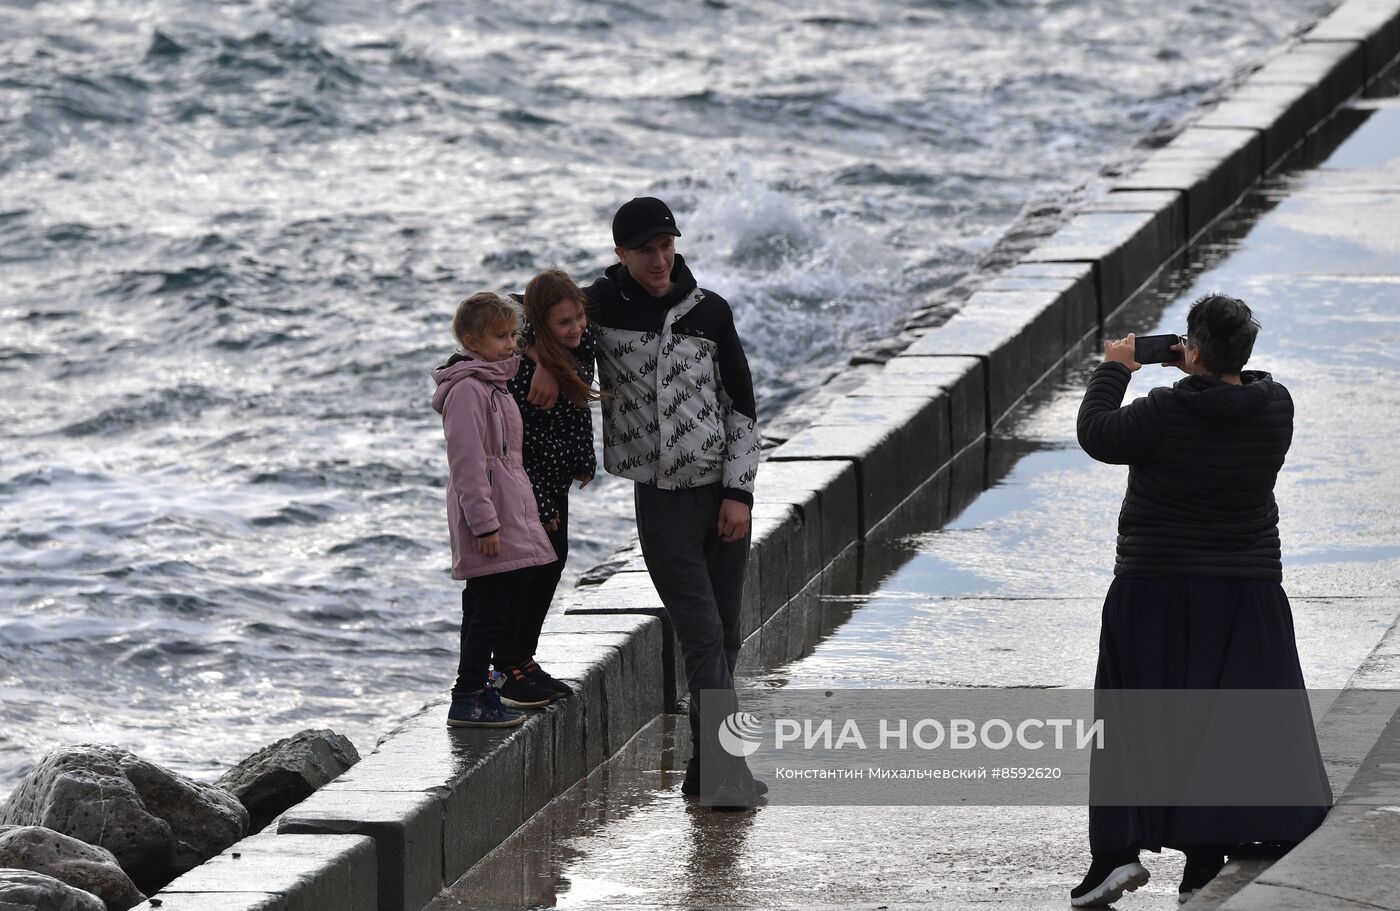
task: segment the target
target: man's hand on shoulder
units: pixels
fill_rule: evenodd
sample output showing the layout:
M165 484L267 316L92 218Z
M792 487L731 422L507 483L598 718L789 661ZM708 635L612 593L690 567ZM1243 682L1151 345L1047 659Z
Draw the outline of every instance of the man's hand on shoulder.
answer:
M717 525L717 530L722 541L729 543L740 541L748 534L751 520L751 509L747 504L734 500L726 499L721 502Z
M528 403L542 410L549 410L553 408L558 400L560 389L558 382L551 372L542 365L537 365L531 380L530 387L527 397Z

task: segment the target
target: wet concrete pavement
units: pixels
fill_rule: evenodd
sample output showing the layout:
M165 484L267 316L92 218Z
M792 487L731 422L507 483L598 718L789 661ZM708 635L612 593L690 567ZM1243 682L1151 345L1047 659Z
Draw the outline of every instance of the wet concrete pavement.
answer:
M1341 123L1357 128L1322 164L1272 178L1190 254L1184 267L1115 318L1110 333L1184 332L1188 302L1209 289L1233 293L1253 305L1263 327L1250 367L1269 370L1292 391L1297 409L1295 443L1278 485L1285 570L1305 676L1312 688L1341 688L1400 613L1400 386L1400 101L1358 102ZM1062 908L1088 862L1085 809L1058 807L764 807L750 813L720 814L687 804L678 791L687 747L673 736L684 722L670 716L659 719L602 769L549 806L432 904L434 911L473 908ZM1092 686L1101 599L1111 579L1115 525L1127 469L1093 463L1074 443L1074 415L1094 357L1027 405L990 445L993 486L947 525L899 542L877 562L899 567L873 583L847 621L804 659L750 675L742 684L751 687ZM1171 851L1143 857L1154 879L1117 908L1174 909L1181 857ZM1130 398L1179 377L1174 370L1147 366L1134 377Z

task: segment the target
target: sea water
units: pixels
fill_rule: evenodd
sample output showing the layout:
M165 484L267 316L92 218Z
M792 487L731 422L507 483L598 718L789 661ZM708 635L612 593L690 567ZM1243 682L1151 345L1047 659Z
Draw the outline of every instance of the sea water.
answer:
M441 424L430 408L430 370L450 354L453 303L475 289L518 290L536 270L560 264L586 282L613 261L608 221L617 204L639 194L665 197L684 232L678 243L700 281L731 301L753 370L762 420L837 367L858 345L890 334L929 293L961 277L1028 205L1063 195L1184 114L1215 84L1262 58L1331 5L1317 0L1160 3L1153 0L811 0L690 0L476 3L435 0L51 0L0 1L0 796L51 746L87 740L113 743L208 779L262 744L304 727L333 727L369 750L377 734L449 686L455 669L459 587L449 579ZM572 498L573 554L565 585L630 534L628 486L605 477Z

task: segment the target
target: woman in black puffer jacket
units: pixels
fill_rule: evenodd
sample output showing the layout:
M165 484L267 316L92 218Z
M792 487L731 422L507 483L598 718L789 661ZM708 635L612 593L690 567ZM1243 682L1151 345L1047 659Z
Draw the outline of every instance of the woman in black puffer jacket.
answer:
M1134 360L1134 337L1105 343L1105 360L1091 377L1078 416L1078 440L1095 460L1129 466L1128 484L1120 514L1115 574L1103 610L1095 690L1226 689L1303 689L1289 601L1283 591L1275 484L1293 436L1293 404L1288 391L1265 372L1244 370L1259 329L1248 306L1235 298L1212 293L1191 305L1177 365L1188 377L1121 407L1132 373L1142 366ZM1148 871L1136 860L1140 849L1176 848L1187 852L1187 867L1179 891L1183 899L1212 879L1236 845L1296 843L1316 828L1328 809L1324 805L1293 807L1167 807L1090 806L1091 870L1071 896L1073 906L1103 905L1148 881ZM1295 742L1308 742L1312 755L1297 758L1331 801L1308 712Z

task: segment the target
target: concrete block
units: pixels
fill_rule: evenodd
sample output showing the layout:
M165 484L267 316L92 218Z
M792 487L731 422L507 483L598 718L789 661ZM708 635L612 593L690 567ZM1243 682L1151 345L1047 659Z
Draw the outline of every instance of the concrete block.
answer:
M760 628L745 638L741 646L734 672L735 677L747 677L756 675L763 671L762 658L762 646L763 632Z
M763 618L762 581L760 577L760 564L751 560L746 563L745 585L742 594L742 601L740 615L740 629L739 634L741 638L762 626Z
M818 577L811 580L795 600L801 607L802 614L803 642L801 654L805 656L811 653L820 642L822 638L823 609L822 580Z
M611 612L589 612L572 608L582 608L590 604L593 598L584 596L571 603L566 613L547 615L541 633L560 634L600 634L653 635L651 629L655 626L655 636L659 640L662 623L660 619L650 614Z
M798 590L810 579L817 575L825 562L822 541L822 521L818 491L790 489L782 490L765 489L756 491L753 512L756 520L761 512L768 521L791 513L786 520L792 523L795 534L789 545L787 560L787 590L785 600ZM788 465L801 463L772 463L776 465Z
M1160 212L1168 221L1167 235L1177 239L1176 249L1184 247L1190 239L1187 228L1186 211L1186 195L1183 191L1174 189L1146 190L1139 191L1122 189L1111 193L1090 206L1086 211L1111 213L1146 212ZM1072 341L1077 341L1083 335L1082 331Z
M856 394L840 397L828 407L818 422L818 426L865 426L893 424L901 428L907 469L911 472L934 470L951 456L952 450L949 394L940 389L930 389L917 394L867 396Z
M903 498L901 475L903 468L904 442L900 427L894 424L880 424L868 426L817 426L808 428L772 451L768 462L817 460L821 461L844 460L855 464L860 503L858 529L862 534L867 526L882 517Z
M1347 791L1355 775L1377 744L1380 737L1400 709L1400 689L1366 689L1365 676L1369 667L1376 667L1377 652L1397 638L1393 626L1380 645L1353 675L1348 688L1341 692L1318 721L1316 727L1318 738L1334 795L1342 795ZM1359 787L1355 794L1363 793Z
M1395 845L1400 843L1400 813L1393 807L1368 807L1339 805L1331 811L1321 827L1296 848L1277 862L1257 880L1256 884L1304 891L1332 897L1374 908L1400 908L1400 895L1395 876ZM1245 901L1254 900L1252 884L1237 895ZM1236 906L1233 899L1226 907Z
M912 492L910 496L869 532L867 538L865 571L869 580L883 579L903 565L913 555L906 541L911 536L925 533L943 526L949 519L951 465L946 465Z
M981 292L990 294L1007 293L1013 294L1030 292L1068 296L1064 306L1066 315L1065 328L1071 340L1077 341L1098 327L1097 298L1092 277L1092 268L1088 263L1074 264L1083 267L1086 273L1082 279L1045 277L998 277L981 288ZM1147 194L1131 194L1136 197Z
M1194 238L1252 187L1262 174L1263 150L1262 133L1255 129L1205 129L1193 126L1186 129L1165 146L1153 153L1132 173L1112 183L1112 191L1132 193L1160 190L1177 190L1184 194L1184 218L1188 240Z
M807 642L807 613L802 602L796 597L782 609L787 615L786 634L785 663L790 663L799 659L804 655L808 647Z
M805 562L801 552L805 544L805 531L796 508L788 504L756 503L752 511L750 562L758 564L759 570L761 616L764 621L795 595L805 580L794 579L802 571L793 569L794 561L800 566Z
M755 493L756 501L793 503L803 510L804 519L812 516L809 498L814 497L821 544L818 558L809 568L813 576L859 536L859 490L855 466L848 460L823 460L776 461L768 460L760 466Z
M1372 911L1381 906L1361 904L1336 897L1313 892L1260 884L1256 882L1244 888L1220 907L1221 911Z
M438 795L424 792L370 792L323 788L281 816L276 827L279 835L364 835L374 840L377 863L378 908L382 911L416 911L428 903L444 885L443 855L444 803Z
M1400 714L1392 715L1390 722L1377 733L1374 747L1367 753L1345 791L1337 801L1337 806L1348 805L1371 807L1400 806ZM1379 693L1380 701L1393 703L1396 694L1392 693ZM1398 822L1395 832L1400 832L1400 822ZM1395 813L1400 818L1400 809Z
M1070 330L1068 323L1069 299L1061 292L1051 289L1023 289L1014 291L977 292L966 301L962 310L943 326L931 331L916 342L904 354L907 358L949 354L976 354L984 359L988 376L988 414L993 427L1048 370L1061 360L1066 349L1077 343L1081 333Z
M179 877L155 895L162 909L187 909L191 911L249 911L271 909L278 911L319 911L330 907L350 911L375 911L377 904L377 867L374 840L359 835L285 836L264 832L238 842L205 863ZM154 907L149 901L136 907L149 910Z
M521 726L523 759L522 822L529 819L555 796L555 745L554 726L558 716L542 710L530 710L526 723ZM578 700L577 694L567 701Z
M808 613L799 599L795 598L784 607L784 611L788 614L786 652L788 662L798 660L805 654L808 647L807 642L807 621Z
M1272 865L1272 859L1229 859L1217 876L1201 889L1182 907L1180 911L1213 911L1236 893L1248 885Z
M610 726L628 739L654 717L665 711L665 664L662 660L663 643L661 621L648 616L643 626L624 631L573 631L561 634L547 629L540 636L540 645L549 640L551 654L576 654L580 646L615 650L622 665L622 684L625 700L610 693L605 694L608 705Z
M770 617L764 625L759 642L759 671L767 671L781 666L788 661L787 641L788 637L787 625L788 617L786 610L780 610Z
M869 533L863 550L862 583L866 588L874 588L882 584L916 555L917 550L910 542L911 537L931 531L945 524L948 519L951 466L946 467L924 483L902 504Z
M1359 41L1363 43L1367 79L1375 78L1400 52L1400 9L1390 0L1346 0L1304 36L1304 44Z
M1299 43L1273 59L1247 79L1248 84L1310 86L1319 96L1321 107L1329 114L1345 103L1363 88L1368 78L1364 43L1359 40L1347 41Z
M1086 205L1083 211L1100 212L1145 212L1168 208L1178 204L1180 200L1179 190L1142 190L1140 191L1127 191L1107 195Z
M858 604L857 595L862 592L862 567L865 545L858 543L852 545L828 565L819 581L821 597L821 610L820 633L822 637L831 635L850 618Z
M1300 175L1305 172L1315 173L1317 168L1324 166L1344 143L1357 133L1376 112L1374 108L1348 104L1338 109L1306 136L1303 142L1292 154L1288 160L1289 176ZM1373 177L1379 176L1381 172L1358 172ZM1384 91L1383 86L1378 85L1377 90ZM1289 180L1295 190L1299 188Z
M610 574L621 571L646 571L646 566L639 540L634 532L626 543L613 551L604 562L586 572L574 586L585 589L602 583ZM596 570L607 570L600 574L593 572Z
M958 516L988 488L987 463L988 442L985 438L976 444L964 450L955 457L949 467L949 498L947 514L950 521Z
M784 663L791 662L809 653L822 638L822 582L820 577L814 578L783 607L779 621L765 628L765 633L771 640L782 634L786 642L781 646ZM780 649L776 642L769 645L775 653Z
M1004 272L980 290L992 292L1032 289L1054 291L1062 296L1067 330L1072 342L1078 342L1091 333L1096 334L1101 322L1092 265L1087 263L1022 263ZM1047 267L1053 267L1068 273L1059 275L1037 275L1033 273ZM1131 194L1138 203L1145 198L1142 194ZM1111 199L1101 204L1107 206L1113 203Z
M446 720L450 699L440 699L430 703L379 740L374 750L330 783L325 788L365 791L428 791L463 774L463 762L455 753L454 729L447 727Z
M950 450L957 452L984 434L988 430L987 409L987 370L983 358L975 356L920 355L917 351L907 350L885 364L879 376L859 387L853 394L863 397L886 395L903 396L911 389L921 392L936 390L943 392L948 397ZM1090 300L1094 300L1091 281L1089 286Z
M999 309L976 311L964 308L947 323L927 333L891 362L908 358L939 358L954 355L978 357L982 362L984 374L984 433L1017 401L1034 378L1029 365L1029 343L1027 321L1023 314L1005 312Z
M669 617L649 575L644 571L619 572L598 586L592 586L565 610L565 615L627 616L639 614L658 618L662 625L663 697L667 712L675 711L679 696L685 694L684 670L681 666L679 647Z
M562 775L565 768L582 768L584 777L608 759L603 687L603 676L593 664L587 661L572 661L558 660L551 663L551 674L574 688L576 696L566 701L576 709L571 713L560 712L553 716L556 750L555 773ZM557 707L551 706L547 712Z
M523 810L525 742L518 727L513 735L464 729L451 732L455 755L462 763L464 774L454 781L447 796L444 824L444 879L453 882L510 836L525 820Z
M941 390L929 390L921 394L900 396L845 396L835 401L811 429L818 434L837 427L839 433L846 431L886 430L893 445L893 471L871 475L864 487L869 508L866 517L882 517L892 509L926 476L935 471L951 457L949 396ZM800 584L787 591L788 598L800 588Z
M598 586L593 586L580 601L591 608L580 613L609 613L641 614L664 617L664 605L647 571L641 570L618 572ZM605 612L604 607L612 608ZM571 609L568 613L577 613Z
M663 675L659 630L654 627L655 637L644 640L640 637L614 633L541 635L537 659L544 665L546 655L554 663L572 662L591 665L594 673L601 674L603 683L602 701L596 705L604 719L603 727L605 755L610 756L623 746L644 725L663 710ZM593 726L585 727L585 737L594 731ZM586 713L595 706L585 705Z
M1331 110L1325 110L1321 95L1307 86L1280 84L1253 84L1246 82L1196 123L1199 128L1255 129L1262 132L1261 171L1267 175Z
M1024 289L1016 291L977 292L964 303L965 308L979 312L999 312L1020 316L1026 323L1027 364L1024 374L1028 379L1022 392L1028 391L1042 375L1061 360L1066 350L1075 346L1083 335L1078 327L1071 328L1068 321L1068 302L1060 291L1053 289Z
M1083 277L1087 268L1085 264L1070 262L1021 262L998 274L1000 278L1041 277L1070 278ZM1089 270L1088 279L1092 284L1092 270Z
M585 719L586 705L577 690L575 696L550 705L542 712L553 722L550 726L553 753L551 769L553 776L553 795L558 796L588 775L590 770L585 743L586 724Z
M1110 313L1151 277L1181 247L1171 213L1155 212L1085 212L1076 216L1039 247L1023 257L1023 261L1066 261L1094 263L1100 313Z
M447 702L432 704L405 722L379 744L378 748L318 793L352 799L355 792L368 792L373 798L391 792L423 792L441 801L443 880L450 883L511 834L524 821L523 796L525 789L525 726L502 730L446 727ZM547 724L549 720L533 716L525 725Z

